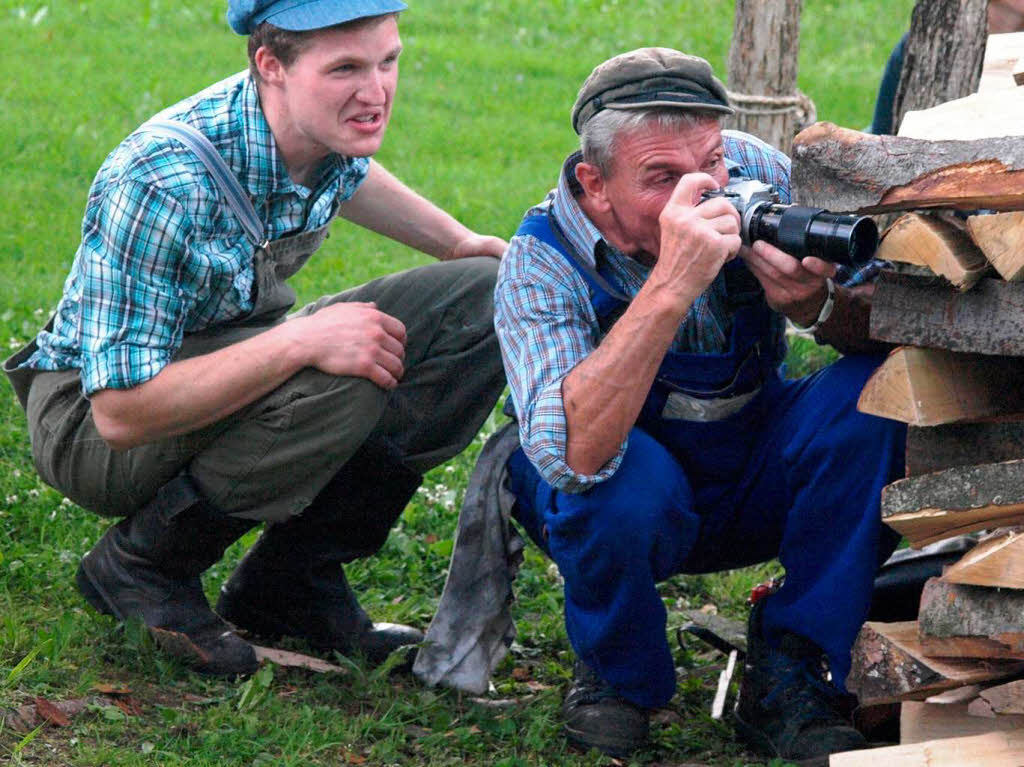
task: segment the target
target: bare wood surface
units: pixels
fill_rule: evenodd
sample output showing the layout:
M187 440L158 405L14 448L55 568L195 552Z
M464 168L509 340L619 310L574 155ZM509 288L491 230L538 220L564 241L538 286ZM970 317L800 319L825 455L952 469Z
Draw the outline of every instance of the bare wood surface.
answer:
M918 619L921 645L926 655L947 657L1012 658L1024 659L1024 591L995 589L987 587L952 583L938 578L930 578L923 588Z
M954 207L963 209L1024 210L1024 143L1013 136L966 141L928 141L895 136L874 136L820 121L802 131L793 140L792 192L794 201L803 205L815 205L835 212L852 211L871 213L939 207Z
M846 682L847 689L858 697L861 706L868 706L913 699L922 699L941 691L981 682L1003 679L1024 671L1024 662L1018 661L929 658L924 655L919 642L917 622L893 623L865 622L851 650L852 668Z
M799 43L799 28L802 0L736 0L733 33L728 62L728 84L736 114L725 119L725 124L756 136L789 155L793 137L800 128L796 105L772 104L769 99L780 97L796 99Z
M987 34L987 0L918 0L913 10L900 77L893 104L894 125L898 125L906 112L929 107L974 93L977 89L981 75Z
M1006 281L1018 281L1024 279L1024 212L1016 211L986 215L968 216L967 225L970 236L984 254L985 257Z
M955 467L999 462L1024 458L1024 420L959 423L923 427L913 426L908 427L905 461L907 477L911 477Z
M941 104L925 110L907 112L902 119L898 133L901 137L933 141L950 140L977 140L1009 136L1018 136L1024 133L1024 93L1019 94L1005 91L991 91L986 93L978 93ZM1014 81L1008 78L1012 86Z
M982 419L1024 411L1024 391L1007 385L1014 380L1024 381L1024 359L963 354L934 349L905 346L893 350L875 371L863 387L857 406L859 411L919 426L929 426Z
M1016 680L1014 681L982 690L979 695L987 704L994 714L1024 715L1024 680Z
M884 488L881 497L881 514L884 522L908 538L912 546L918 546L971 531L1024 523L1024 460L951 469L897 481Z
M1024 533L1017 531L1010 531L980 542L960 560L945 570L942 577L946 582L958 584L1019 589L1024 589Z
M981 279L971 290L961 293L938 279L884 270L879 274L872 300L869 331L874 340L991 355L1024 356L1024 282L1010 283L991 278ZM1018 388L1024 389L1024 377L1006 382L1008 386L1018 383Z
M1012 730L1024 727L1024 716L1009 715L1003 716L983 717L971 715L968 711L968 704L941 704L913 701L906 701L901 704L900 721L900 744L903 745L950 738L984 734L990 732Z
M961 291L969 289L989 270L989 264L981 250L966 233L949 222L939 218L918 213L907 213L900 217L885 231L876 254L879 259L927 267L931 272L944 278Z
M1018 67L1020 59L1024 59L1024 31L1007 33L991 34L987 37L981 77L976 92L980 94L1013 92L1019 84L1014 80L1014 72Z
M1013 730L1002 732L991 732L986 734L926 741L918 743L846 752L830 755L829 767L1020 767L1024 762L1024 732Z

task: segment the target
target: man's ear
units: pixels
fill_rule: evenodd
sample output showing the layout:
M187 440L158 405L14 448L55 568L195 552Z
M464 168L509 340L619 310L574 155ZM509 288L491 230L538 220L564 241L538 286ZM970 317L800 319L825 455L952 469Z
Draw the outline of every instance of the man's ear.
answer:
M273 85L277 85L282 82L285 68L282 62L265 46L261 46L255 53L253 59L257 69L263 82Z
M596 210L603 211L608 209L605 180L599 168L595 165L580 161L575 167L576 178L583 190L587 203Z

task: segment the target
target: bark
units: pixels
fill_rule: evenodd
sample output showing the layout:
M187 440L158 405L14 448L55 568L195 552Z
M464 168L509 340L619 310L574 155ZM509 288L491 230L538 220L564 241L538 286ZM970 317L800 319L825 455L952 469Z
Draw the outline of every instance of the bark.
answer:
M879 275L873 295L870 322L870 335L874 340L987 355L1024 357L1024 282L1009 283L991 278L983 278L968 292L959 292L938 279L884 271ZM1024 376L1018 375L1004 382L1006 386L1024 390Z
M794 202L820 207L835 212L873 213L924 208L953 207L968 210L986 209L1011 210L1024 207L1024 144L1019 137L1004 137L959 141L931 141L891 136L875 136L821 122L803 130L795 137L793 145L792 190Z
M733 33L728 66L728 82L737 114L726 120L725 124L756 136L789 155L793 137L802 127L796 105L782 102L771 103L773 98L795 100L799 49L799 24L802 0L737 0Z

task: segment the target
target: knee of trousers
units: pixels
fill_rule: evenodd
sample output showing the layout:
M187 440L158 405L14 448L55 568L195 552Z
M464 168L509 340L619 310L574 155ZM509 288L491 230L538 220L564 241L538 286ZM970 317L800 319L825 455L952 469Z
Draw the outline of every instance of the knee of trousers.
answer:
M639 429L632 429L623 463L612 477L581 494L557 493L545 517L549 547L553 557L567 578L573 573L583 580L601 580L626 571L636 574L649 571L655 580L662 580L677 571L697 538L699 519L693 509L693 492L682 468L662 445Z

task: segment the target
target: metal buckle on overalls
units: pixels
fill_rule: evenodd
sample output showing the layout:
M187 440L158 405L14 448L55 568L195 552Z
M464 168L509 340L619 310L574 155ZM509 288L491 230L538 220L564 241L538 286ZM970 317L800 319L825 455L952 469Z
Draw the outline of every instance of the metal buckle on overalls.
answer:
M761 390L761 385L751 391L737 396L708 399L703 399L691 396L679 391L669 392L661 414L663 419L696 422L712 422L722 420L738 412L748 403L755 398Z

